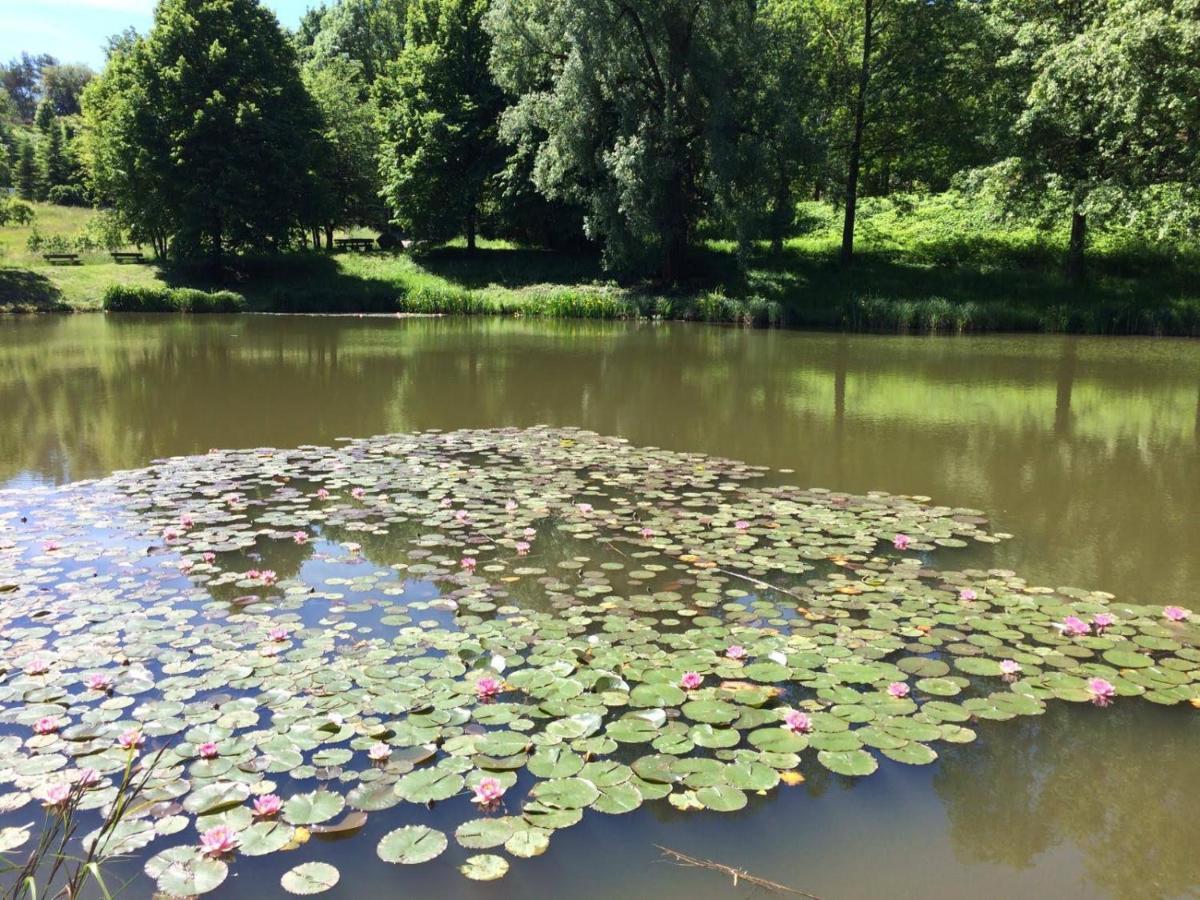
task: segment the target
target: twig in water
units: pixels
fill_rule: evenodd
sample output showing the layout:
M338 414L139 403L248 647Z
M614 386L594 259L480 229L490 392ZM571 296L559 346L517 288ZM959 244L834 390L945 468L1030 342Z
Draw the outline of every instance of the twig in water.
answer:
M791 894L815 900L821 900L816 895L752 875L745 870L722 864L711 860L696 858L657 844L657 849L677 865L702 868L718 871L731 877L734 887L743 882L775 892Z

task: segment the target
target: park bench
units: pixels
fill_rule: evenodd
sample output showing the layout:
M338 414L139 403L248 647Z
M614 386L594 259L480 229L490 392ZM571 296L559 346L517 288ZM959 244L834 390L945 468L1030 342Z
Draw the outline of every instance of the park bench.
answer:
M116 264L133 263L142 263L146 260L142 252L114 252L109 253Z
M45 253L42 258L48 263L52 265L76 265L80 264L79 255L76 253Z
M344 238L340 239L335 239L335 244L339 249L346 250L367 252L373 249L375 245L374 239L366 238Z

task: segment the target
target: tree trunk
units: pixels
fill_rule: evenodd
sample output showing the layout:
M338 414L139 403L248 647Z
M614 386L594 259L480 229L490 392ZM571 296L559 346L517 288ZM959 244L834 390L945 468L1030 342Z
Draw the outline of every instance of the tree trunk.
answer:
M473 204L468 212L466 223L466 230L467 250L474 252L477 248L476 221L476 210Z
M1069 279L1074 282L1081 282L1085 274L1085 257L1087 234L1087 224L1086 215L1078 211L1073 211L1066 269L1066 273Z
M864 0L864 18L863 49L854 109L854 131L849 155L842 243L840 257L843 264L852 262L859 176L861 161L867 89L869 85L874 34L874 0Z
M785 237L785 233L792 223L791 206L791 190L786 176L781 175L777 184L772 220L772 233L771 250L774 255L778 256L782 254Z
M332 251L334 246L334 224L327 224L324 229L325 233L325 249Z

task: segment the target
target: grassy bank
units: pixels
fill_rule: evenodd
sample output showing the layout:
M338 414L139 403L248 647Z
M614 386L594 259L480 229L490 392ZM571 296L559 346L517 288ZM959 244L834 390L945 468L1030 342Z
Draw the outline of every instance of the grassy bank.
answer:
M952 198L935 196L913 206L879 201L869 204L860 229L858 260L848 269L837 264L838 220L833 210L813 203L801 208L801 231L777 256L762 247L740 268L732 246L714 240L696 258L692 280L667 292L653 285L617 285L607 277L594 257L521 248L489 241L475 254L453 244L416 255L296 253L274 258L244 259L220 278L190 270L113 264L106 253L85 250L80 266L49 267L27 246L30 228L0 228L0 310L98 310L108 286L152 289L151 295L166 297L174 290L234 291L251 311L492 314L609 319L647 317L864 331L903 332L1037 331L1200 336L1200 247L1157 247L1121 234L1102 235L1094 246L1089 279L1073 285L1061 275L1063 236L1027 228L988 226ZM86 228L91 211L39 206L35 226L41 234L71 235ZM193 296L184 308L207 306Z

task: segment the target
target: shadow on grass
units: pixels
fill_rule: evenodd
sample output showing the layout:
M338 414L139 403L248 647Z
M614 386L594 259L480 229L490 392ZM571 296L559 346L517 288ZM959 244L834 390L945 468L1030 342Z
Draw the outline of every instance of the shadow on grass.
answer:
M61 290L45 275L28 270L11 268L0 268L0 311L23 311L46 312L69 311L70 307L63 299Z

